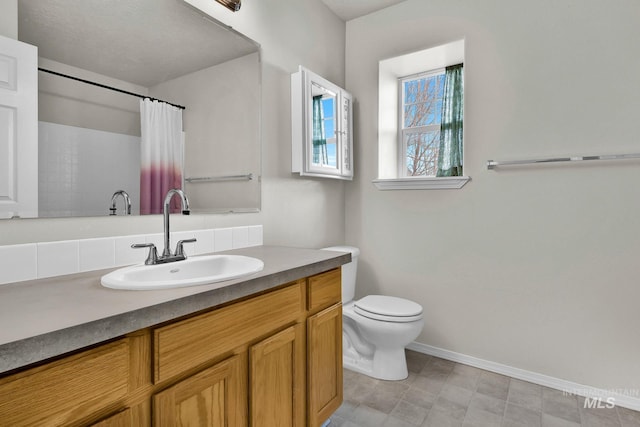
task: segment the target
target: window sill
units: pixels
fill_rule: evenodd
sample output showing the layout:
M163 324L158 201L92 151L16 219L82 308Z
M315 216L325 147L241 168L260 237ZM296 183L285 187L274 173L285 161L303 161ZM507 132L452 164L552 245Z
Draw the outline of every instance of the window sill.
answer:
M461 189L471 178L468 176L462 176L458 177L435 177L413 178L378 179L372 181L375 186L380 190L424 190L447 189Z

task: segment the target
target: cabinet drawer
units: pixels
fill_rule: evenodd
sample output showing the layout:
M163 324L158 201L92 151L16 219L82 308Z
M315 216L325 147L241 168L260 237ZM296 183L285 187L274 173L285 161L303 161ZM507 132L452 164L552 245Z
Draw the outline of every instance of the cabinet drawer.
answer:
M93 349L35 368L4 378L0 380L0 419L3 425L18 426L29 426L40 425L55 426L73 423L114 402L125 397L128 392L128 379L130 368L130 352L128 339L125 339Z
M242 344L250 341L297 319L304 311L304 281L302 280L290 286L179 322L159 328L154 331L154 381L158 383L206 362Z
M308 284L309 288L308 295L308 309L311 311L315 311L329 306L336 303L341 302L341 269L339 268L308 278Z

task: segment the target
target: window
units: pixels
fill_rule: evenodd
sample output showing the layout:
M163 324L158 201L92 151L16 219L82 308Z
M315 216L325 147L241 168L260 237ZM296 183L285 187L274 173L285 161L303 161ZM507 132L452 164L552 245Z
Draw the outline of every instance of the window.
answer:
M378 97L378 177L373 182L380 190L462 188L470 178L463 175L463 81L464 39L443 45L379 61Z
M438 153L440 142L440 130L442 111L442 104L445 76L444 69L399 79L401 99L399 111L400 117L399 121L400 125L399 144L400 176L436 176Z

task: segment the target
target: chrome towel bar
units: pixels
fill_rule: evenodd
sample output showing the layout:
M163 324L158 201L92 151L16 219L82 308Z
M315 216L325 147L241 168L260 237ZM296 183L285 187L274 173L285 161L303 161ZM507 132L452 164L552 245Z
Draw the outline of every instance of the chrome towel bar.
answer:
M253 180L253 173L247 174L234 175L220 176L198 177L191 177L185 178L185 181L189 183L204 182L219 182L239 180Z
M554 158L533 159L525 160L499 161L489 160L487 162L487 169L490 170L496 169L497 167L517 165L522 165L546 163L567 162L574 162L596 160L618 160L640 158L640 153L636 154L627 154L605 155L583 156L562 157Z

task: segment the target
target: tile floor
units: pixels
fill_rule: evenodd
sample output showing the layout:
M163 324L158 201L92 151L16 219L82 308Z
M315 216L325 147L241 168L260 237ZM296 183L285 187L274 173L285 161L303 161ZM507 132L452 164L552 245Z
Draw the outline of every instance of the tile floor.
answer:
M548 427L640 427L640 413L619 407L608 409L585 409L582 398L565 394L560 391L475 368L407 350L407 359L410 375L404 381L381 381L344 369L344 400L342 405L332 417L329 427L448 427L452 426L503 427L527 426Z

